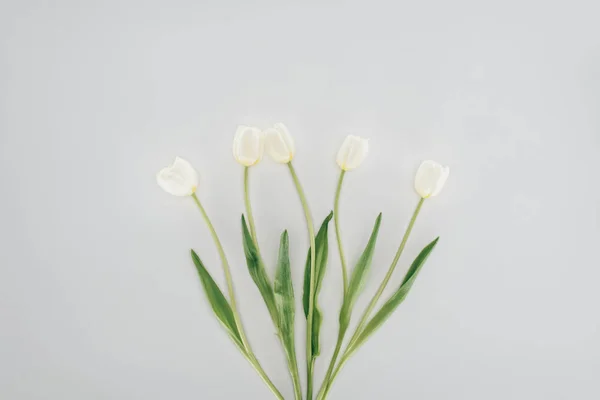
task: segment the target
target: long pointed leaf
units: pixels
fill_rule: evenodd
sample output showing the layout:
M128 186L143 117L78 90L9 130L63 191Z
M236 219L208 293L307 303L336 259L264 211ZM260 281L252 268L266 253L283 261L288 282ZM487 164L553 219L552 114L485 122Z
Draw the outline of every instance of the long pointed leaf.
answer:
M320 342L319 338L322 319L322 313L319 308L317 301L326 268L328 257L328 224L333 216L333 212L331 212L324 220L315 238L315 251L316 255L315 270L315 284L313 296L313 300L314 308L313 312L312 351L313 357L319 356L320 350ZM308 319L308 314L310 290L311 272L310 268L311 260L311 252L309 247L305 268L304 281L303 306L305 315Z
M295 313L294 294L290 267L289 252L289 240L287 230L281 235L277 269L274 284L274 294L279 316L279 327L281 338L287 354L289 362L294 363L296 359L295 354L294 321Z
M333 212L330 212L321 225L319 230L315 238L316 256L315 270L316 270L316 282L315 293L317 288L319 288L325 272L328 255L328 224L333 216ZM304 312L306 319L308 316L309 300L311 273L310 267L311 261L311 252L309 247L305 268L304 280L303 303Z
M198 272L205 293L213 311L218 319L225 328L238 347L242 349L244 348L233 312L229 303L207 270L199 257L194 250L191 250L191 256Z
M295 322L295 305L290 263L289 254L289 240L287 230L281 235L276 274L274 284L275 301L279 315L279 337L284 348L288 363L289 370L291 375L294 387L295 398L301 400L301 385L300 381L296 354L294 320Z
M406 274L401 285L397 290L371 319L357 338L351 349L347 350L351 353L355 351L359 347L384 323L398 306L403 302L416 279L419 272L439 240L439 236L425 247L414 260Z
M347 293L344 300L340 314L340 323L341 331L345 331L345 330L349 324L353 307L366 281L372 260L375 247L382 218L382 214L380 212L376 220L369 240L362 254L353 270L348 287Z
M251 276L263 298L273 322L277 327L278 321L278 317L277 308L275 302L274 293L264 265L248 229L245 218L242 214L241 220L242 226L244 251L248 268Z

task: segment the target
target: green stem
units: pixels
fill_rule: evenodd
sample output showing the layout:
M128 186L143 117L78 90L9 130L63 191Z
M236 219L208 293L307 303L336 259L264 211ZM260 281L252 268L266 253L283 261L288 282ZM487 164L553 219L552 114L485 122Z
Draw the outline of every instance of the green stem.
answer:
M255 369L261 378L264 382L270 389L278 400L285 400L283 396L270 379L254 355L251 349L247 349L249 350L244 354L249 362Z
M408 239L416 221L418 215L424 202L425 198L421 198L415 209L392 263L389 268L387 273L374 296L370 302L362 316L360 321L351 339L350 340L338 365L328 382L326 382L327 386L323 394L322 399L324 399L328 393L335 378L347 360L357 348L353 348L357 339L367 323L370 315L384 291L393 273L405 247Z
M314 359L312 353L312 334L314 310L315 277L316 259L315 236L313 222L312 218L304 192L294 168L290 161L288 166L299 196L305 215L309 235L311 259L310 268L309 303L307 320L306 339L307 377L307 400L312 400L313 382L313 375Z
M425 199L421 197L414 211L408 226L403 237L399 247L387 273L373 298L366 309L352 338L348 346L348 347L352 346L366 324L371 313L384 291L396 267L405 247L409 237Z
M230 303L234 316L235 321L239 328L240 335L245 351L242 352L264 381L278 399L283 400L285 399L272 382L256 358L247 340L237 307L229 263L228 262L222 245L214 227L204 208L194 192L192 197L197 205L210 232L219 254L226 279Z
M289 366L292 377L294 389L294 395L296 400L302 400L302 391L299 373L296 356L290 357L289 362Z
M329 381L325 387L325 383L321 391L320 396L317 400L322 400L326 399L333 382L344 365L348 359L350 357L346 354L344 354L340 360L340 361L334 371Z
M343 292L345 297L348 287L348 283L347 264L344 251L341 237L341 233L339 225L339 201L343 180L346 172L342 169L339 178L335 195L334 206L334 222L337 242L340 258L342 270L343 284Z
M262 255L260 251L258 241L249 193L249 167L244 167L244 200L247 218L251 235L259 256L262 261ZM297 361L294 353L290 354L286 351L285 351L288 362L288 366L294 387L295 399L297 400L301 400L302 396ZM281 335L278 336L284 349L287 349ZM276 320L272 320L276 328L279 332L279 327Z
M339 334L338 332L338 337L335 349L331 360L326 374L321 387L317 396L317 399L322 399L326 394L328 390L328 384L331 379L334 372L335 363L340 352L345 334L345 330L341 332L341 326Z
M256 247L258 250L258 243L255 225L254 219L251 206L249 194L249 167L244 167L244 199L247 217L250 233Z
M339 202L342 185L345 174L345 170L342 169L339 178L335 195L334 206L334 220L338 249L342 268L343 286L343 298L345 298L348 288L347 265L341 237L341 231L339 225ZM340 323L336 346L327 371L317 398L323 395L334 369L336 361L342 346L346 331Z
M307 400L311 400L313 397L313 385L314 367L316 359L311 355L310 361L307 365L307 376L311 378L307 380Z
M222 245L214 227L204 208L195 193L191 195L197 205L210 232L213 240L217 248L225 275L228 292L230 299L231 307L237 319L238 313L236 300L235 298L233 285L229 263L228 262ZM242 338L244 335L242 332Z

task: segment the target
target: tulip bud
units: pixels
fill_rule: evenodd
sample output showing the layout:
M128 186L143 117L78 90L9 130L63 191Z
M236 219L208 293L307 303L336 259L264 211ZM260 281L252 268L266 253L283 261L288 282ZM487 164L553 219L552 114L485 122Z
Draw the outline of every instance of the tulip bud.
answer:
M437 195L443 187L449 175L449 167L442 165L430 160L423 162L418 169L415 180L415 188L418 194L423 198L428 198Z
M357 136L349 135L345 139L337 155L336 161L342 170L347 171L352 170L361 165L368 152L368 140Z
M248 167L257 164L262 158L264 147L264 135L259 128L239 125L236 132L233 143L233 155L237 162Z
M168 193L177 196L185 196L194 194L198 184L198 174L189 162L181 158L176 157L172 165L164 168L157 173L157 182L160 187Z
M280 123L276 123L273 128L266 129L266 143L265 143L267 151L273 160L279 163L288 163L293 159L295 152L295 146L292 138L284 124Z

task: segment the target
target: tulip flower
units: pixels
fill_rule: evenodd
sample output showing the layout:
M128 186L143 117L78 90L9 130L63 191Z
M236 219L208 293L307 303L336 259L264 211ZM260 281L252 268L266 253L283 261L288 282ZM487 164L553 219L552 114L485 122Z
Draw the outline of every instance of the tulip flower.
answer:
M262 132L259 128L239 125L236 132L233 143L233 154L236 161L241 164L247 167L257 164L262 158L264 147L264 136Z
M314 226L312 217L305 194L295 170L291 162L295 153L295 148L293 140L287 128L281 123L276 123L274 127L266 130L265 146L268 153L274 161L287 165L301 202L304 211L310 243L310 261L309 265L310 269L306 276L310 277L307 287L308 291L307 320L306 330L307 372L307 399L312 399L313 381L313 371L316 354L313 351L313 337L314 305L313 301L316 287L316 247Z
M345 139L337 154L336 161L339 166L342 170L339 178L334 201L334 220L336 231L336 235L341 262L343 282L344 292L346 291L348 285L347 270L347 265L340 236L339 219L339 202L342 184L346 172L354 169L360 166L366 157L368 150L368 140L354 135L348 135Z
M399 263L421 210L427 199L440 193L449 175L449 168L433 161L425 161L418 167L413 186L419 195L418 201L386 273L373 296L360 316L352 314L367 280L373 259L382 219L382 213L377 217L371 234L363 252L350 271L342 243L339 206L342 186L346 173L361 166L368 154L369 140L351 134L345 138L336 156L336 162L340 168L332 212L325 218L317 234L307 199L294 165L295 145L288 130L281 122L264 131L255 127L240 125L235 132L232 149L234 158L244 168L243 191L246 214L241 217L244 255L251 277L264 301L283 349L292 380L295 400L326 400L336 378L349 359L382 325L405 299L423 265L439 241L439 236L424 247L407 269L404 278L388 299L382 299ZM276 163L284 164L289 171L303 210L310 245L304 267L302 310L306 319L306 394L303 394L296 352L295 323L296 304L290 259L290 239L286 230L281 236L275 276L270 277L261 253L252 211L249 180L250 167L261 161L265 149ZM271 380L260 364L246 336L235 293L230 264L216 230L197 193L198 174L189 161L176 157L173 163L156 174L157 184L168 193L177 196L187 196L195 202L209 231L219 256L225 277L226 288L221 288L195 251L191 249L191 256L212 311L232 341L255 370L278 400L284 400L283 395ZM343 292L338 321L339 326L336 344L319 390L314 397L314 369L323 347L321 336L323 317L319 303L319 294L323 286L323 272L327 267L329 246L328 225L333 218L342 273ZM351 337L349 328L357 322Z
M360 166L366 157L368 150L368 140L357 136L349 135L345 139L337 154L336 161L341 169L334 200L334 223L337 242L341 265L343 284L343 299L347 299L349 283L348 282L348 268L342 241L339 220L340 215L339 210L339 203L342 185L346 171L352 170ZM346 333L347 325L342 324L340 318L340 322L337 342L326 375L324 382L328 382L331 379L336 362ZM326 392L323 388L319 393L318 399Z
M349 343L344 354L336 369L334 368L336 359L343 339L343 331L340 332L334 353L322 387L317 396L317 400L324 400L327 396L335 377L349 356L360 341L360 336L364 331L375 308L390 280L400 259L424 202L428 198L436 195L441 191L449 173L449 167L443 166L433 161L425 161L420 166L415 177L415 189L421 197L408 224L395 256L387 272L376 293L367 306ZM338 221L338 205L340 189L347 164L340 162L340 157L338 153L338 163L342 169L335 200L334 209L335 215L336 233L342 266L344 285L344 298L347 298L347 281L346 264L340 237ZM421 252L426 256L433 249L439 238L437 238ZM403 299L410 286L405 286L405 292L402 287L397 291L402 294L397 299ZM351 153L352 149L344 150L350 137L344 143L340 152ZM398 303L388 301L387 305L395 307ZM347 156L345 160L342 155L342 161L352 158ZM363 160L358 158L357 166ZM417 263L419 256L413 264ZM404 284L409 278L405 278Z
M198 175L196 171L189 162L177 156L173 164L160 170L157 175L157 182L160 187L168 193L177 196L188 196L194 194L198 185Z
M354 169L361 165L367 154L368 150L368 140L357 136L351 135L347 136L338 152L336 160L341 169L345 171L353 170Z
M430 160L422 162L416 174L415 183L415 189L420 196L424 199L435 196L441 191L449 175L449 167L440 164Z
M207 297L216 316L226 328L233 341L270 389L278 400L284 400L283 396L270 379L257 359L247 340L237 305L231 274L231 269L219 237L206 211L195 192L198 184L198 174L189 162L177 156L172 165L164 168L157 173L157 181L160 187L169 193L178 196L191 196L198 207L215 243L220 257L226 280L229 297L227 300L195 252L191 251L193 259L199 274Z
M243 225L250 235L250 242L244 235L244 244L248 249L252 248L258 259L247 258L247 263L252 275L256 285L260 292L271 317L288 361L288 366L294 387L295 399L300 400L302 396L302 389L300 381L297 361L295 357L295 350L294 337L288 335L289 326L285 327L280 324L280 317L277 306L273 296L276 284L272 285L264 267L264 263L259 244L250 199L249 176L249 170L251 166L259 162L262 158L264 146L264 135L259 128L244 126L239 126L236 132L233 145L233 153L236 161L244 166L244 178L243 182L244 192L244 199L247 221L243 219ZM285 133L284 142L285 145L292 142L287 130L281 123L274 128L274 134L278 140ZM261 279L255 278L257 274L263 274ZM274 148L279 149L279 145ZM289 149L285 152L289 154ZM285 141L285 137L289 139Z
M290 162L293 158L295 153L295 148L293 140L288 130L285 125L281 123L276 123L273 128L267 129L265 133L266 135L266 150L274 161L285 164Z

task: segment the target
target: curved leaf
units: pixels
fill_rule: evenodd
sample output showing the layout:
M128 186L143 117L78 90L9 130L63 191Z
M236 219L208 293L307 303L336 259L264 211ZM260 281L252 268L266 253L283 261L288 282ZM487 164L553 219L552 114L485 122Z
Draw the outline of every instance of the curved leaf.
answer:
M205 293L213 311L218 319L225 328L238 347L244 349L241 338L233 312L229 303L207 270L199 257L194 250L191 250L191 256L198 272Z
M244 251L247 264L250 274L261 294L271 317L275 325L278 326L278 313L273 290L263 262L249 231L246 222L245 218L242 214L241 221L242 225L243 243Z
M380 213L376 220L369 240L362 254L352 272L347 291L340 313L340 331L345 331L349 324L352 311L355 302L364 286L372 260L375 247L382 218L382 214Z
M318 297L325 272L328 258L328 224L333 216L333 212L330 212L323 222L315 238L315 254L316 252L315 273L316 277L313 298L314 309L313 314L312 350L313 358L320 354L320 344L319 340L322 315L317 302ZM311 272L310 268L311 260L311 252L309 247L305 268L303 300L303 306L305 317L308 318L308 314L310 290Z
M333 216L333 212L330 212L323 222L315 238L316 256L315 270L317 278L315 282L316 284L315 293L317 288L319 288L323 278L326 267L326 264L328 256L328 224ZM305 267L304 282L303 301L303 305L305 317L308 317L309 298L310 286L310 276L311 272L310 268L311 260L311 250L309 247Z
M295 309L294 296L289 257L289 240L287 230L281 235L278 259L278 263L274 285L275 300L279 315L279 335L286 354L291 375L294 382L295 390L300 391L300 386L295 346L295 331L294 327L295 315Z
M278 319L280 331L284 344L294 350L294 318L295 314L294 295L290 268L289 251L289 240L287 230L281 235L278 261L278 265L274 285L274 294L278 312Z

